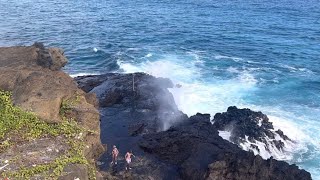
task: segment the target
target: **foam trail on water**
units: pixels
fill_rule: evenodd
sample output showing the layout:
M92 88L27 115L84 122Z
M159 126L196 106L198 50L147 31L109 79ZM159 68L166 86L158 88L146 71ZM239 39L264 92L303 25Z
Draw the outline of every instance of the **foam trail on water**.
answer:
M94 75L99 75L99 73L71 73L70 76L74 78L75 77L81 76Z
M223 59L228 60L232 60L236 62L242 61L244 59L237 57L228 56L222 55L215 55L214 58L218 60L222 59L221 60Z

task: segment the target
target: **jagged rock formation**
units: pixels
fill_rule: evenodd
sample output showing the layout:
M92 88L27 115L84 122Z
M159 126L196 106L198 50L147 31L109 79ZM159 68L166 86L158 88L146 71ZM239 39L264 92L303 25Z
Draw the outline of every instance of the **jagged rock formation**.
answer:
M133 74L107 74L95 76L87 76L75 78L80 87L87 92L96 93L98 97L101 106L100 110L101 116L101 136L102 142L112 146L114 143L120 149L120 164L115 166L110 166L110 152L106 152L102 157L99 164L105 179L222 179L311 179L310 174L303 170L299 170L297 166L272 159L264 160L259 156L255 156L252 152L247 152L242 150L236 145L225 140L220 137L216 128L210 121L210 115L206 114L198 114L189 118L177 109L172 96L166 88L173 88L172 83L168 80L160 78L155 78L149 75L141 73ZM131 149L137 157L133 161L133 169L128 172L124 171L123 157L126 151ZM162 124L167 123L166 128Z
M240 146L241 144L246 143L254 143L250 146L258 152L266 150L266 151L271 152L271 148L275 148L282 152L285 145L284 141L293 141L285 135L280 129L275 130L272 124L269 120L267 116L261 112L255 112L249 109L239 109L234 106L232 106L227 109L227 112L221 113L217 113L214 117L214 126L219 130L230 131L231 133L230 141ZM252 145L258 141L264 144L264 149L259 149L259 146Z
M147 152L155 155L160 159L171 164L178 166L179 173L182 179L206 179L210 180L233 179L244 180L251 179L253 180L258 179L262 180L273 179L293 179L311 179L310 174L303 170L299 170L297 166L292 165L272 159L264 160L259 156L255 156L251 153L242 150L235 145L221 138L218 134L218 132L210 122L210 116L208 115L197 114L197 115L191 117L187 121L176 127L171 128L166 131L153 134L144 135L143 139L140 142L140 147L144 149Z
M87 93L81 90L70 76L60 70L67 62L62 50L58 48L46 48L40 43L36 43L32 46L24 46L0 48L0 90L3 90L12 92L12 99L14 104L20 107L24 110L33 112L42 120L48 123L60 123L64 121L64 118L76 120L79 126L92 132L92 133L87 132L81 135L85 145L82 149L86 158L91 162L99 156L103 150L100 140L99 113L94 106L95 96ZM37 166L42 163L48 163L53 160L70 147L60 142L58 144L56 138L52 137L34 140L34 145L23 142L18 142L16 147L10 148L5 152L0 155L2 159L23 155L24 153L33 155L26 155L24 160L20 162L21 167ZM78 174L79 168L70 164L66 170L72 177L72 173ZM10 165L3 169L9 172L11 167L16 169L20 167L18 165L10 167ZM16 151L20 146L21 152ZM49 148L48 143L53 147ZM74 99L76 103L70 101ZM88 178L78 177L82 179ZM67 177L61 179L68 179Z

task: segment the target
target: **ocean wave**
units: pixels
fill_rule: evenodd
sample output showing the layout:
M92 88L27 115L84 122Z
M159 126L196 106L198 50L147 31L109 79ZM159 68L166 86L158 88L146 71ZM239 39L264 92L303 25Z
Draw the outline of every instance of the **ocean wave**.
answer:
M316 160L320 160L318 156L320 152L320 142L315 141L319 135L317 133L316 137L313 135L310 136L310 132L306 131L306 129L310 129L310 127L305 127L305 125L297 124L289 120L284 117L280 117L268 114L270 122L273 122L274 128L273 132L275 136L275 140L281 140L284 144L284 148L280 150L277 148L273 142L274 139L271 139L267 137L262 141L249 141L246 135L244 142L239 145L244 150L253 152L256 155L260 155L263 159L268 159L272 157L278 160L282 160L286 161L290 163L298 164L304 168L308 168L304 165L311 163ZM219 135L224 139L230 141L231 131L219 131ZM275 131L281 129L292 141L282 139ZM315 172L313 167L310 172ZM314 167L319 169L319 165ZM265 109L271 110L266 107ZM244 107L248 107L247 105ZM279 110L273 109L277 111ZM312 174L318 174L314 173Z
M134 72L145 72L154 76L170 78L175 84L181 84L182 88L174 88L170 90L174 96L178 108L189 115L193 115L199 112L211 113L212 115L216 113L225 110L228 106L241 103L243 100L243 96L254 90L257 82L254 76L247 71L240 72L233 79L223 80L213 77L209 81L211 82L203 82L202 77L203 69L199 68L193 61L186 61L174 55L167 55L163 58L153 62L149 61L136 64L130 63L119 62L119 67L125 72L131 73Z
M281 64L280 67L288 70L291 72L298 72L310 74L314 74L315 73L311 70L305 67L301 68L302 67L296 67L288 65Z
M244 150L253 152L256 155L260 155L262 158L267 159L271 157L278 160L283 160L291 162L301 162L302 159L296 159L295 154L305 153L309 151L308 146L310 143L311 138L300 129L299 126L284 118L270 115L268 115L270 122L272 122L274 126L274 130L272 131L276 139L270 139L269 137L265 137L263 141L259 141L257 140L253 141L249 141L247 136L245 137L244 142L239 145ZM219 134L222 138L231 142L230 139L232 131L228 130L226 131L219 131ZM284 140L276 131L280 128L292 141L288 140ZM280 150L274 144L273 140L281 140L284 144L284 148ZM245 107L249 107L246 104ZM318 154L316 151L314 154ZM304 161L307 159L303 159Z
M260 152L259 154L264 158L268 158L272 156L276 159L280 160L284 160L291 163L301 163L303 167L306 161L312 161L312 158L316 158L320 152L320 142L316 140L319 139L320 135L317 130L314 129L314 127L319 127L319 124L313 124L316 123L309 118L304 116L300 117L294 113L285 111L278 107L261 106L257 106L250 104L245 104L241 107L246 107L256 111L261 110L269 117L269 121L272 122L275 130L280 129L294 142L287 141L281 140L285 143L285 147L283 152L279 151L271 146L267 145L270 149L274 150L270 152ZM248 142L243 144L243 150L252 150L254 153L254 149L250 148L250 142ZM258 142L256 145L261 149ZM279 139L281 137L275 136Z
M245 142L241 144L242 149L247 151L251 150L250 151L254 152L255 155L259 155L258 154L264 159L268 159L271 157L278 160L287 160L285 161L291 160L293 156L292 152L294 148L294 143L287 141L283 140L278 134L277 139L277 140L281 140L285 144L283 150L279 150L272 142L272 140L268 138L265 138L265 140L266 144L260 141L251 142L248 140L248 136L245 137ZM258 147L259 151L257 149L253 148L252 149L252 145Z

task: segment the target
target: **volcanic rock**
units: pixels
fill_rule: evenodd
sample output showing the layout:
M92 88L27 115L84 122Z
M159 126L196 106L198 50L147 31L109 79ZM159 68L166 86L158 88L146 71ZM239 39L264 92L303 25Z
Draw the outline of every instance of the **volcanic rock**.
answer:
M260 180L278 179L295 180L299 179L303 180L311 178L310 174L303 170L299 170L297 166L272 159L264 160L259 156L255 156L253 153L244 151L235 145L223 139L218 135L218 131L211 123L207 115L198 114L176 127L173 127L166 131L144 135L139 144L142 149L147 152L154 155L161 160L178 167L178 171L181 179L197 179L220 180L227 179L248 180L262 179Z
M110 151L105 153L99 161L103 162L99 166L105 179L220 179L281 179L311 179L310 174L294 165L290 165L273 159L263 160L260 156L256 156L251 152L244 151L235 144L221 138L216 127L210 123L210 114L197 114L189 118L178 109L168 88L175 88L169 79L158 78L142 73L127 74L109 73L108 74L80 77L76 78L79 86L87 92L96 93L100 103L101 125L101 136L102 142L111 146L116 144L120 152L119 164L111 166ZM136 156L133 160L132 169L128 172L124 170L123 156L128 150L132 150ZM263 126L267 129L273 125L265 121ZM258 117L264 117L260 113Z
M261 112L256 112L246 108L244 109L239 109L234 106L232 106L227 109L227 112L221 113L217 113L214 117L213 121L215 126L218 130L225 131L231 131L230 141L240 146L241 144L246 143L255 143L258 141L264 143L265 145L263 149L259 149L256 145L253 149L258 150L255 152L259 152L264 149L271 153L271 148L275 148L274 147L280 151L282 151L285 146L284 141L292 142L292 140L285 135L281 130L275 130L272 124L267 116Z

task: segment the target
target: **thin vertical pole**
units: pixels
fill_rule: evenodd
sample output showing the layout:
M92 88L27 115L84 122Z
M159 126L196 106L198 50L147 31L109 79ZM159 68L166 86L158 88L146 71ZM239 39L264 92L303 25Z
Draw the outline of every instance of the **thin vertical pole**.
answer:
M134 73L132 74L133 76L132 75L133 79L133 91L135 91L135 86L134 77Z

